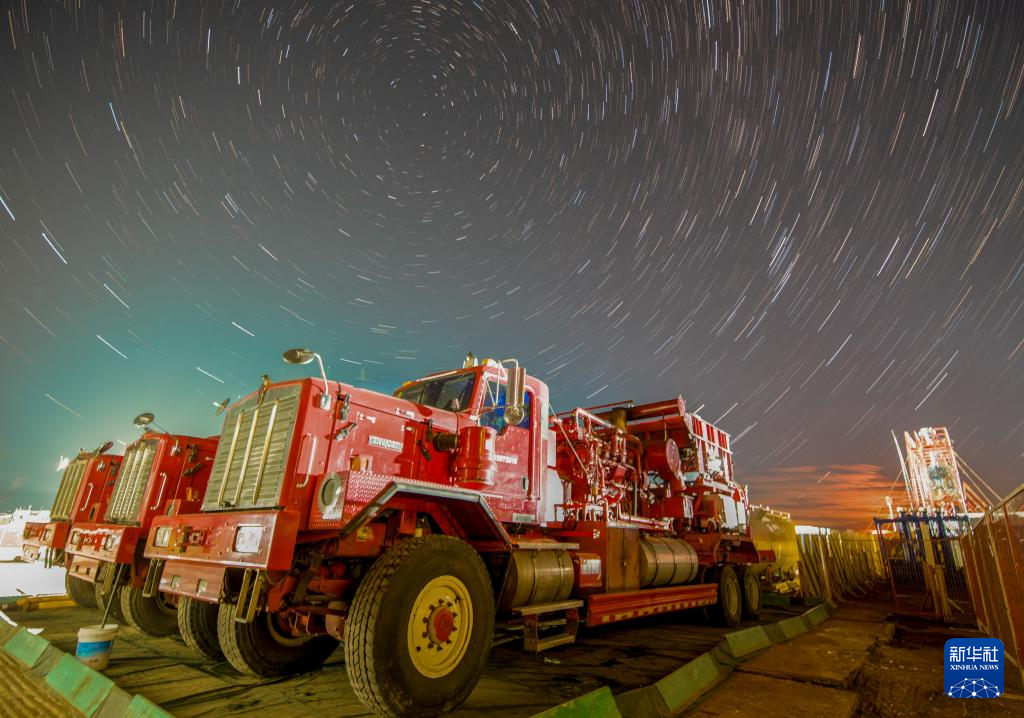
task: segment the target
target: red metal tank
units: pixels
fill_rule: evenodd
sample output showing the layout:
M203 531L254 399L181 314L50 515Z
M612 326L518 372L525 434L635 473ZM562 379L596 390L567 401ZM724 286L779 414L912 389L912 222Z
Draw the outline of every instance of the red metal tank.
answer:
M452 464L455 483L463 488L481 490L492 486L497 468L494 445L496 433L493 428L485 426L469 426L461 430L458 435L458 442L454 459Z

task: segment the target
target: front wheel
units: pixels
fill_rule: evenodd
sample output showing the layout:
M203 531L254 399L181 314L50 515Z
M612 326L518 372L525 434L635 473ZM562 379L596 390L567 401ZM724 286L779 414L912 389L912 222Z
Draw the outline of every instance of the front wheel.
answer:
M706 580L710 583L717 583L718 593L717 603L709 608L709 612L715 623L728 627L737 627L740 623L742 615L742 602L740 582L732 565L724 564L715 567L710 571Z
M97 606L95 589L92 584L67 572L65 578L65 585L68 596L79 606L85 608L96 608Z
M358 699L372 711L394 718L434 716L451 711L466 699L479 680L489 653L494 625L494 597L489 575L478 553L466 543L453 537L429 536L411 539L394 546L372 566L357 588L345 627L345 658L349 679Z
M120 603L121 611L129 625L148 635L156 637L170 636L178 633L177 618L177 609L166 593L157 592L151 597L145 597L141 588L125 585L120 592Z
M186 645L192 649L215 661L223 661L225 657L218 640L218 605L186 596L182 596L178 598L177 619L178 629Z
M240 673L263 677L283 676L311 671L323 665L337 647L338 641L327 635L293 637L279 622L279 617L269 612L259 612L251 623L240 623L235 621L236 603L221 603L218 608L217 625L218 642L227 661Z

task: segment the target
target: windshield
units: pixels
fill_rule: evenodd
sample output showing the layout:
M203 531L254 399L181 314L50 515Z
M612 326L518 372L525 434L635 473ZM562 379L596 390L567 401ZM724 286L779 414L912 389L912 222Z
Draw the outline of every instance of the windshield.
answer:
M419 404L452 411L462 411L468 409L471 401L476 378L475 373L465 373L423 381L401 388L395 392L395 396Z

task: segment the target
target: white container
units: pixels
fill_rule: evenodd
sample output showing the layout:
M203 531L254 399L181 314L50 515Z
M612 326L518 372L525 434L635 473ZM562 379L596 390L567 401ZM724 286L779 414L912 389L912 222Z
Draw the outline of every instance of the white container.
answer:
M119 624L106 623L108 624L82 627L79 631L76 652L77 659L94 670L104 670L109 664L110 654Z

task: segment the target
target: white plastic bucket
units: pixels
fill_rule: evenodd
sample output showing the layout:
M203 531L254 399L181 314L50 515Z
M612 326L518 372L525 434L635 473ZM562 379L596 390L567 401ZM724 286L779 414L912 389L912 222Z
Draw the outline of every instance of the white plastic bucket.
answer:
M113 642L118 628L118 624L106 623L108 624L83 627L79 629L76 656L80 662L96 670L104 670L108 665Z

